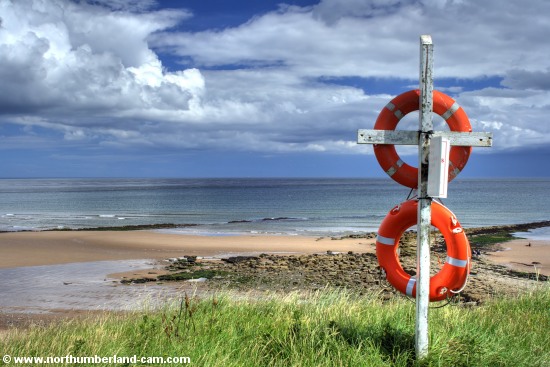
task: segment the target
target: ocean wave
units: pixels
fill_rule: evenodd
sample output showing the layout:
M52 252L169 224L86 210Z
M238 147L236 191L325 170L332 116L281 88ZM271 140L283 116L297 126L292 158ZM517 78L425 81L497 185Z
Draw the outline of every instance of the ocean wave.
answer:
M36 230L34 227L24 226L15 225L13 226L0 225L0 232L17 232L32 231Z
M550 241L550 227L542 227L540 228L532 229L526 232L516 232L512 234L516 237L523 238L534 241Z
M303 220L307 220L307 218L303 218L285 217L265 217L267 218L262 218L260 221L264 222L269 221L292 221Z
M263 217L265 218L250 220L251 219L234 220L226 222L224 223L229 224L234 224L255 223L269 222L290 221L307 221L311 219L309 218L304 218L306 217L301 218L295 217Z

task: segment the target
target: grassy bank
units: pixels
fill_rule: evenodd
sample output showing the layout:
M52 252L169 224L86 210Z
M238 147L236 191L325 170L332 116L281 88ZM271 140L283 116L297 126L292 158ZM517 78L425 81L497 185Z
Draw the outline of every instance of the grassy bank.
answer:
M251 301L226 294L206 299L196 299L183 296L173 305L162 310L127 314L108 314L62 324L10 331L1 338L0 351L11 356L97 356L188 356L194 366L415 366L414 343L415 304L403 298L383 302L375 296L359 297L349 293L326 291L305 296L297 294L268 297L259 301ZM430 355L423 365L438 366L550 366L550 332L550 289L546 285L541 289L518 297L491 301L479 307L469 308L451 305L430 311Z

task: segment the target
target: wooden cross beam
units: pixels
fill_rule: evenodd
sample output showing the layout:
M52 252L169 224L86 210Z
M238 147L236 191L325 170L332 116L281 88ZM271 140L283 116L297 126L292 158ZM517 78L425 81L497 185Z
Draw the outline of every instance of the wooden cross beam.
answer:
M419 141L419 131L388 130L375 130L359 129L357 141L360 144L380 144L403 145L418 145ZM458 146L465 146L488 147L492 147L492 133L486 132L463 132L441 131L434 131L430 137L441 137L448 138L451 145Z

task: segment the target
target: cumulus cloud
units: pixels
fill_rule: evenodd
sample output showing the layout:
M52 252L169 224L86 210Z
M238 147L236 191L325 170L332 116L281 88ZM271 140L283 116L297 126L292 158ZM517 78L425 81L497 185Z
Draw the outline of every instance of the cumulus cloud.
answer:
M550 3L534 0L530 7L519 1L427 0L394 1L322 0L317 5L305 7L285 5L230 28L185 33L185 21L194 15L191 10L159 9L159 3L151 0L84 1L54 0L0 0L0 77L2 81L0 100L0 118L4 121L56 130L67 140L113 146L144 146L180 149L221 149L266 152L317 152L364 153L372 150L354 143L356 128L371 128L379 111L393 96L393 90L416 84L418 76L418 38L420 34L432 34L435 44L435 78L456 80L455 85L445 87L465 108L476 130L493 130L495 134L495 151L520 146L526 142L537 145L550 143L548 124L539 124L548 108L549 68L543 61L550 52L550 46L542 35L550 33L550 25L546 20ZM461 80L473 80L498 76L502 85L474 90L460 85ZM388 85L387 91L370 89L372 79ZM357 78L357 85L339 81ZM162 61L170 59L170 70Z
M50 1L24 0L15 2L1 1L2 28L0 32L0 73L5 91L0 99L0 104L7 113L34 114L52 116L51 120L71 120L73 124L78 124L74 117L83 114L87 116L116 116L120 111L137 117L150 111L168 109L172 111L189 111L204 89L204 81L199 70L192 69L169 73L164 70L158 56L148 48L146 37L153 32L168 28L189 15L184 12L169 12L163 11L141 14L122 12L112 12L102 7L59 0Z
M240 95L242 101L252 106L272 105L272 110L283 111L275 108L277 102L291 97L296 111L288 117L307 126L307 121L316 121L327 138L332 133L335 140L342 137L346 128L371 126L380 107L370 104L377 96L369 97L368 85L364 92L357 90L353 104L361 107L352 112L345 97L336 105L342 114L327 117L321 112L316 116L312 111L322 111L320 100L310 105L308 98L319 85L306 81L329 77L353 77L386 79L390 85L395 78L418 79L418 35L432 33L435 44L435 78L447 78L469 80L496 76L503 79L502 88L478 90L474 93L461 93L465 89L459 85L443 88L465 105L475 127L480 129L492 125L487 122L497 122L500 127L495 130L495 150L521 146L522 130L535 145L549 143L546 125L533 125L530 119L544 115L546 93L533 94L528 89L546 89L548 70L542 61L550 51L548 44L540 40L541 34L550 32L550 25L545 22L543 14L550 10L550 3L538 2L529 8L520 2L435 1L360 1L322 0L316 7L284 7L231 29L190 33L161 33L150 38L156 47L193 61L198 67L232 69L224 73L212 73L210 96L218 100L226 100L218 91L228 95ZM280 90L280 79L294 83L285 96L261 86L267 98L264 102L250 97L246 90L257 88L262 82L243 79L243 70L233 71L233 67L242 68L252 65L276 91ZM353 121L338 128L331 124L331 119ZM332 101L339 100L342 91L333 86ZM220 74L230 82L218 85ZM539 26L533 28L525 24L526 19ZM504 95L496 97L493 93L514 94L514 98ZM379 106L384 106L383 99L378 98ZM304 121L303 111L308 111Z
M541 69L541 61L550 49L541 36L550 31L545 15L550 11L550 2L534 1L531 7L520 1L503 2L492 0L482 2L468 1L394 1L324 0L314 7L286 7L253 19L235 28L194 33L161 33L151 39L155 46L167 49L180 56L193 59L197 64L205 67L246 64L254 62L258 65L282 65L298 69L300 73L314 75L418 78L418 35L432 33L436 46L436 77L450 77L471 78L492 75L503 76L516 65L529 70ZM537 27L528 26L527 19Z
M523 148L532 148L538 145L545 145L549 144L550 124L544 123L550 103L550 91L532 91L491 88L487 88L476 91L462 93L460 96L462 105L468 113L474 130L483 131L493 131L495 136L494 143L496 149L501 150Z

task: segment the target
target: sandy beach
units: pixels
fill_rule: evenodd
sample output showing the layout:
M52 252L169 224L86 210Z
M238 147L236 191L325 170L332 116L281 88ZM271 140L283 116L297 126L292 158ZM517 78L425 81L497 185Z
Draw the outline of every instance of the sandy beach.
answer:
M147 230L141 231L61 231L0 233L0 270L5 278L4 291L12 295L5 299L0 317L0 330L17 325L26 325L30 322L43 321L43 316L54 312L60 317L74 314L74 310L130 309L144 299L161 298L175 290L171 285L143 284L121 285L119 280L149 277L167 272L156 260L185 256L222 257L268 254L306 256L299 259L305 262L316 262L314 267L296 268L294 263L287 263L284 256L265 261L272 262L267 271L244 263L232 271L265 281L275 288L293 289L302 285L306 288L315 283L329 282L346 286L356 286L388 292L384 282L377 282L378 275L374 239L358 238L339 239L295 236L257 235L222 236L201 236L172 234ZM501 251L487 252L473 259L473 274L464 299L481 300L491 294L531 287L533 280L506 276L494 266L501 265L523 273L550 275L550 241L531 241L520 239L503 243ZM311 258L312 254L326 254L329 251L342 254L343 258L324 256ZM196 289L195 283L175 283L174 287ZM221 262L213 261L207 267L223 267L217 270L227 271ZM333 263L338 259L340 265ZM268 283L276 279L276 283Z
M511 269L523 272L537 273L550 276L550 241L535 241L524 239L518 239L502 244L503 250L487 254L488 258L495 263L505 265Z
M351 251L360 253L374 252L374 239L358 239L348 238L340 240L333 240L327 236L323 238L299 236L254 235L224 236L203 236L171 234L154 231L48 231L44 232L18 232L0 233L0 268L6 268L112 260L150 259L157 260L187 255L224 257L241 254L258 254L262 253L281 254L307 254L320 253L328 251L345 252ZM550 241L533 241L520 239L502 244L503 250L486 254L488 259L498 264L506 265L515 270L550 275Z
M46 232L20 232L0 233L0 268L8 268L28 266L48 265L109 260L151 259L158 260L186 255L203 256L226 256L239 254L282 253L300 253L309 254L328 251L341 252L374 252L374 239L354 239L332 240L330 238L318 238L314 237L262 235L224 236L200 236L171 234L149 231L48 231Z

